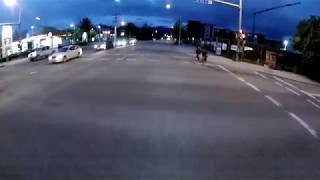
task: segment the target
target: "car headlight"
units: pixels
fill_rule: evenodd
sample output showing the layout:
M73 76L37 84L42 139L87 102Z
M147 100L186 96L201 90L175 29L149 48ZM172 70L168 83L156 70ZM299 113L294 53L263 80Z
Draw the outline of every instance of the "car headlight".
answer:
M94 48L97 49L99 47L96 45L94 45Z

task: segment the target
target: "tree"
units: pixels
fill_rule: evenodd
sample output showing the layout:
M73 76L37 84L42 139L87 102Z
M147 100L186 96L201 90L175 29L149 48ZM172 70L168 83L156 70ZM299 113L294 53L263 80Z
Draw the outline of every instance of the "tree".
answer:
M126 35L127 33L129 37L136 37L138 34L138 29L136 25L132 23L128 23L126 27L125 26Z
M191 38L199 39L203 37L203 29L202 25L200 21L188 21L187 28L187 35L190 39Z
M179 37L179 29L180 23L181 22L177 21L174 26L172 30L172 34L173 38L178 39Z
M320 17L311 16L308 20L304 20L299 23L297 27L297 33L293 41L293 47L302 52L303 54L304 71L310 75L314 78L316 78L320 81L320 53L319 49L320 45Z
M40 33L44 34L48 34L49 32L53 33L58 32L60 31L56 28L51 26L46 26L42 28L42 32Z
M153 30L148 24L144 24L139 33L139 35L138 39L143 40L151 40L153 37L152 38Z
M180 27L179 27L181 24L181 40L183 40L186 36L186 31L182 24L182 22L180 25L180 21L177 21L174 26L172 30L172 35L175 40L176 38L176 43L178 43Z
M80 21L79 26L79 27L83 32L87 32L89 35L89 33L93 26L91 21L90 19L86 17L87 18L84 18Z

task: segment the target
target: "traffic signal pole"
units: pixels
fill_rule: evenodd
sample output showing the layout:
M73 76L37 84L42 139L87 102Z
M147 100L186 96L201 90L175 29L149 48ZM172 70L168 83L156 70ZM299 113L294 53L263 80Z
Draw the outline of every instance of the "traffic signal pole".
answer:
M283 5L273 7L269 8L259 11L254 12L253 15L252 31L252 38L253 36L252 41L254 42L255 37L256 33L255 34L256 28L256 16L260 14L266 13L267 12L276 10L289 7L303 4L300 2L294 2L296 3L291 3Z
M244 0L239 0L239 30L238 28L239 32L237 38L237 50L236 57L236 61L239 61L240 59L240 46L241 48L240 43L241 38L240 35L240 31L242 34L242 22L243 18L242 20L243 16L243 6L242 1ZM241 53L244 53L244 49L242 50L243 52Z
M238 61L240 60L240 56L241 40L239 36L240 36L240 32L242 32L242 28L243 14L243 0L239 0L239 4L233 3L223 0L198 0L198 2L206 4L213 4L213 2L215 2L219 3L239 9L239 24L237 36L237 46L236 61Z

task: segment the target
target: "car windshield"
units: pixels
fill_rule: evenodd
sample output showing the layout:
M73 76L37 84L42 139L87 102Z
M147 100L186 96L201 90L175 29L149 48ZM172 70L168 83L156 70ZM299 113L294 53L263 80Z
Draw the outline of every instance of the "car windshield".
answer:
M32 52L41 51L43 50L40 48L35 48L37 49L33 49Z
M320 180L320 0L0 0L0 180Z
M67 47L62 47L64 48L61 48L60 47L59 52L66 52L70 49Z

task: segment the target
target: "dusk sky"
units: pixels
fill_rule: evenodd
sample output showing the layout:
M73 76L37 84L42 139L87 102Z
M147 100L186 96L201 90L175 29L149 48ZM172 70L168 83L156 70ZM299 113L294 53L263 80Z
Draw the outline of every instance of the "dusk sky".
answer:
M207 23L212 23L219 27L225 28L236 29L238 21L238 14L237 10L220 4L206 5L196 3L195 0L122 0L118 5L118 13L121 19L127 22L133 22L139 25L146 23L152 25L171 26L181 15L182 21L193 20L200 20ZM115 4L114 0L20 0L23 7L22 16L22 27L27 28L32 25L39 26L49 25L61 28L67 27L71 23L78 23L82 17L90 17L94 23L112 24L115 11ZM307 18L312 15L320 16L320 11L319 0L302 0L302 5L297 6L266 13L257 17L257 32L264 33L269 37L279 39L294 35L297 23L301 20ZM260 10L274 6L300 1L298 0L243 0L244 4L244 31L250 32L252 24L252 13L256 10ZM10 14L14 14L16 10L12 9L10 10L2 4L0 4L1 11L0 18L1 22L13 19ZM169 11L165 9L165 3L171 3L173 7ZM41 21L37 22L33 19L37 16L41 17ZM232 2L236 2L239 0L228 0ZM7 12L2 10L7 8Z

